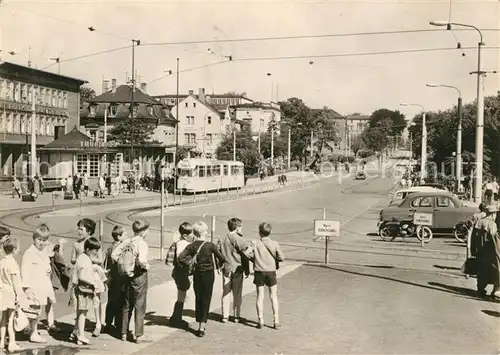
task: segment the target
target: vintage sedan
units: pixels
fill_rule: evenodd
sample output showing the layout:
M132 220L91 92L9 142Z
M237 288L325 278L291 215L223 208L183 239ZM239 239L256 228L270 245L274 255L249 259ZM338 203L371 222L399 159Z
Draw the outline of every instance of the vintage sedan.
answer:
M477 207L467 207L452 193L445 191L426 191L424 192L418 192L410 194L398 205L385 208L380 211L378 225L379 229L386 221L396 220L400 221L413 219L413 213L421 213L432 214L432 221L431 230L438 232L450 232L459 222L463 222L479 211Z
M360 170L356 172L355 176L355 180L364 180L366 179L366 175L364 171Z

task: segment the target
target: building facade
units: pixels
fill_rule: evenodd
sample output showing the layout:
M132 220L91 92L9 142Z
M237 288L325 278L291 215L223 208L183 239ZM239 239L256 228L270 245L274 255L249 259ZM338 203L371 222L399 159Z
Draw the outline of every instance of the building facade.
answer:
M109 90L105 87L106 91L81 107L81 130L87 134L93 141L104 144L108 147L112 145L115 152L107 157L107 167L100 170L110 174L125 174L131 171L143 174L149 174L153 172L157 161L161 161L169 169L173 168L175 145L175 130L176 120L162 104L148 95L140 89L125 85L116 86L116 81L112 79L112 85ZM135 118L155 126L151 139L151 143L137 147L110 142L109 131L120 122L129 117L131 113L130 107L132 100L132 94L134 105L132 112ZM105 128L108 136L105 139Z
M29 149L31 142L32 120L34 116L36 127L36 146L42 146L54 140L56 127L63 127L66 132L79 125L80 88L85 81L7 62L2 62L0 68L0 190L10 191L13 175L23 180L29 173ZM35 99L35 113L31 108Z
M351 154L350 149L351 143L353 138L358 136L362 134L367 127L369 126L370 116L364 115L348 115L346 116L340 116L335 119L336 124L339 130L339 135L341 139L340 143L334 147L341 153L345 153L347 149L348 154Z
M178 110L179 138L179 145L200 152L204 157L211 158L215 157L215 153L216 149L226 134L231 132L231 118L218 110L205 100L203 96L197 96L190 94L179 102ZM176 105L170 110L173 116L177 115L177 107Z
M259 134L267 132L269 125L273 120L277 124L278 130L276 131L279 135L279 123L281 120L281 111L279 106L275 103L267 103L253 102L251 103L244 103L236 105L233 105L228 108L232 116L236 119L242 121L250 126L254 137L257 138Z

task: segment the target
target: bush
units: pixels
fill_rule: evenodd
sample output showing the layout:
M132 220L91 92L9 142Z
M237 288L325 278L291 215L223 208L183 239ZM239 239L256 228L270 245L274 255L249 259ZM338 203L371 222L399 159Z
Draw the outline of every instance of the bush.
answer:
M350 163L354 163L356 159L354 156L349 156L347 159L348 162Z
M375 154L374 153L372 150L362 150L358 152L358 156L361 158L366 158L371 156Z

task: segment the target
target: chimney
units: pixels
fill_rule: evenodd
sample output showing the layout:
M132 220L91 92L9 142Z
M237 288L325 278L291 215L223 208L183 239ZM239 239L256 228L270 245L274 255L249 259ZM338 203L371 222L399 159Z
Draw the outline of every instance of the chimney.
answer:
M65 133L65 126L55 126L54 129L54 140L56 140L62 137Z
M114 93L116 90L117 83L116 79L112 79L111 82L111 86L112 84L111 88Z
M104 93L108 91L109 89L109 80L103 80L102 83L102 93Z
M199 92L198 99L203 103L207 102L206 101L205 94L205 89L203 88L199 88Z
M147 83L141 83L140 88L143 93L147 93Z
M189 95L193 95L194 91L193 90L189 90L188 94L189 92Z

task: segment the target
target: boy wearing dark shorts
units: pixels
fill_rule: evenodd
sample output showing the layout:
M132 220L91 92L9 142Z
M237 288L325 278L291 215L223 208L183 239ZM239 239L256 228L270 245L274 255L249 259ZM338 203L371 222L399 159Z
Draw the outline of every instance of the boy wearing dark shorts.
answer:
M274 329L280 329L279 314L279 309L277 291L277 276L276 272L279 267L279 262L284 261L284 255L280 249L279 244L270 238L272 227L270 223L264 222L259 225L259 230L260 240L253 243L254 280L257 296L256 301L256 305L258 320L258 328L260 329L264 326L263 307L263 302L265 290L264 287L268 288L274 316Z

